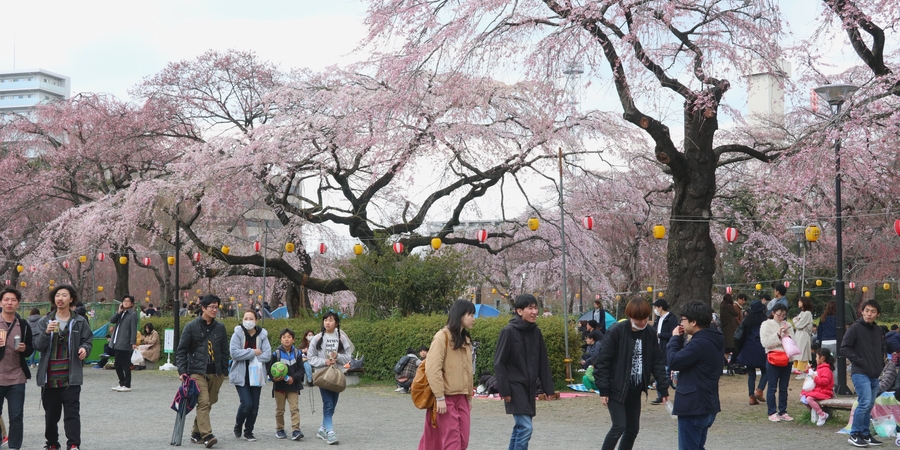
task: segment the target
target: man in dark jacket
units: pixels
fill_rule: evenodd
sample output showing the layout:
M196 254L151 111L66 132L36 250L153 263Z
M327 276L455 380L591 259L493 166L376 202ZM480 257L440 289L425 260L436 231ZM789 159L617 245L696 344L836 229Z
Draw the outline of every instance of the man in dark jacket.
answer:
M681 325L673 331L673 336L667 346L667 357L670 370L679 371L679 379L676 391L673 413L678 416L678 438L679 450L704 450L708 431L720 410L718 384L722 371L721 355L724 349L724 337L721 332L710 328L713 310L708 306L699 302L690 302L681 308ZM684 333L693 337L688 344L684 343Z
M864 303L861 317L847 331L841 343L840 351L851 363L851 379L858 395L858 405L853 415L851 433L848 442L857 447L866 447L870 445L881 445L880 441L875 440L870 433L871 413L879 386L879 378L884 368L884 357L886 350L883 333L880 327L876 325L875 321L880 314L880 305L873 299Z
M213 434L209 415L212 405L217 402L220 388L228 373L229 342L224 325L215 320L221 299L214 295L206 295L200 301L201 313L198 318L190 322L185 326L176 350L176 363L179 374L188 374L196 381L200 391L191 437L193 443L203 444L209 449L218 442Z
M114 352L115 361L114 365L119 382L118 386L112 388L113 391L122 392L131 392L131 354L137 348L136 339L138 320L137 313L134 312L134 296L126 295L119 306L117 313L110 318L110 322L116 325L110 341L110 346Z
M29 366L25 359L33 353L33 343L32 330L28 323L20 318L16 311L20 305L21 293L13 288L5 288L0 295L0 303L3 325L0 329L0 373L0 401L7 401L9 414L9 426L8 443L10 449L17 449L22 447L24 431L23 424L26 383L31 377Z
M535 322L538 315L537 299L532 295L526 294L517 297L515 301L515 310L516 314L500 332L494 355L494 366L499 394L504 400L506 413L514 416L515 423L510 440L510 449L527 450L533 429L532 420L536 413L535 398L537 394L536 380L540 380L542 388L548 400L552 400L554 392L547 350L542 334Z
M674 314L670 314L668 304L665 299L659 298L653 304L655 313L659 319L657 321L655 325L660 349L662 354L666 356L666 351L667 345L672 336L672 332L678 325L678 321ZM664 392L658 388L657 391L657 398L650 403L656 405L661 404ZM667 366L666 375L668 375L669 371ZM661 385L657 381L657 386Z

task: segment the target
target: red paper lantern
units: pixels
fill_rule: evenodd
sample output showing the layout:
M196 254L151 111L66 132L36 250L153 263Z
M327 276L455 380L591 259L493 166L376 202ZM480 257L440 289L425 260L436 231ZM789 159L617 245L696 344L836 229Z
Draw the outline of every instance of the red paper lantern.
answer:
M732 288L731 286L727 286L726 288L726 292L727 294L731 294L732 292Z
M592 230L594 223L592 216L587 216L582 219L582 222L585 229L590 230Z
M482 229L477 232L477 238L480 243L484 243L488 237L488 233L486 230Z
M895 221L894 225L894 229L897 234L900 235L900 219L899 219Z
M849 285L850 289L855 289L856 285L855 282L850 282Z
M325 243L320 243L318 247L318 250L320 254L325 254L327 250L327 247Z
M32 266L34 265L30 266L30 270L31 272L35 272L37 270L36 266Z
M392 245L393 250L396 254L400 254L404 252L404 246L401 242L397 242Z
M8 285L9 285L11 284L11 280L7 279L6 281L5 279L5 284Z
M832 290L832 295L836 295L836 290Z
M261 245L259 241L255 241L254 244L254 250L255 252L259 252L261 248Z
M101 252L97 254L97 260L101 262L104 261L105 257L105 254Z
M69 263L66 259L63 263L63 265L64 269L68 269L69 267Z
M193 255L193 259L195 262L199 262L201 257L201 255L199 252L195 252Z
M725 236L726 240L730 243L732 243L737 239L738 235L738 231L736 228L732 227L728 227L725 231Z
M790 281L785 281L783 285L784 285L785 288L789 288L790 284Z
M151 259L148 257L144 257L142 263L143 261L143 265L148 266L151 264Z

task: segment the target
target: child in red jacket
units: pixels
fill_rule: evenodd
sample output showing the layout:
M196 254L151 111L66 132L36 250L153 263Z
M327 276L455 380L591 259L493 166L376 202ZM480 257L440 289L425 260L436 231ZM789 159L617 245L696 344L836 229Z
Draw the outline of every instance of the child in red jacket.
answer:
M817 364L816 371L809 370L810 375L814 376L815 386L812 390L801 390L801 401L806 403L817 426L823 426L830 415L825 413L818 404L818 401L833 398L834 379L831 367L834 363L835 359L832 355L830 350L826 348L820 348L817 354Z

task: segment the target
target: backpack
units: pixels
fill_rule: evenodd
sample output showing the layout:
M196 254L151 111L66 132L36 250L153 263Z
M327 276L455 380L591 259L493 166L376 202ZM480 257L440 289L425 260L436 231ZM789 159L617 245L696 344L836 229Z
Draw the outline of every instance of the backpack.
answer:
M393 369L393 370L396 375L400 375L408 362L410 357L409 355L406 355L400 359L396 364Z
M417 368L416 373L409 390L414 405L419 409L432 409L431 420L430 419L432 428L437 428L436 417L436 399L433 392L430 388L425 370L429 360L427 358ZM445 331L447 347L449 349L450 335Z

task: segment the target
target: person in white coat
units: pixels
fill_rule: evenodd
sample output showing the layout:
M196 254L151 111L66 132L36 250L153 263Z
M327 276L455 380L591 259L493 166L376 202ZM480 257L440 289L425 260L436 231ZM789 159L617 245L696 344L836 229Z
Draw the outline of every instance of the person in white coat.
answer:
M773 422L788 421L795 420L786 412L788 397L788 388L791 372L791 366L782 343L783 337L793 337L792 329L786 320L787 308L779 302L772 309L773 318L763 322L760 328L760 341L765 349L767 356L767 367L768 387L766 400L768 409L769 420ZM778 402L776 411L776 390L779 390Z
M230 343L230 352L233 362L229 374L229 382L236 387L240 402L237 412L234 428L234 435L237 439L242 437L248 441L255 441L254 428L258 413L261 390L267 380L265 366L271 358L272 352L266 330L256 325L257 317L255 311L248 311L243 314L242 324L235 327Z
M793 338L798 347L802 352L793 359L793 373L797 375L796 379L802 379L806 377L806 372L809 362L812 358L811 343L811 337L813 324L812 309L812 303L810 298L802 297L799 300L800 313L793 319L793 328L794 326Z

